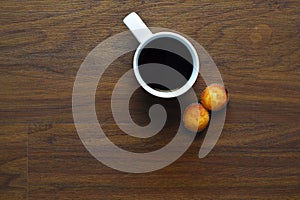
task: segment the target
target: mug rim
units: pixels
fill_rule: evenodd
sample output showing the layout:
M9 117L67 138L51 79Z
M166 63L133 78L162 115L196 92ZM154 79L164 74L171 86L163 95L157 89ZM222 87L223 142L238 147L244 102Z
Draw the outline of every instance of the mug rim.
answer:
M139 83L146 91L155 96L163 98L171 98L179 96L183 94L189 90L193 85L196 82L199 71L199 62L198 55L194 47L187 39L180 35L176 33L170 32L159 32L154 34L138 46L138 47L134 55L133 64L134 73L136 78ZM179 88L174 90L164 91L159 91L152 88L146 83L145 82L141 76L138 67L138 59L141 52L147 44L148 44L152 41L159 38L164 38L162 37L166 37L170 38L175 39L183 44L188 50L192 58L193 62L193 70L191 76L183 86Z

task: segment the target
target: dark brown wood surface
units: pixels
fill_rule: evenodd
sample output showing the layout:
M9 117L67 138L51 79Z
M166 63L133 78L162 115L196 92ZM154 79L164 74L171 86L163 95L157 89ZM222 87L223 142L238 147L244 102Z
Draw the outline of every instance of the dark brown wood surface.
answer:
M1 1L1 19L0 122L1 126L0 143L0 199L257 199L300 199L300 32L300 0L290 0L188 1L85 1L81 0L69 1L54 1L49 0L21 1ZM119 172L100 163L84 147L77 134L72 117L72 90L77 71L86 56L98 43L115 34L127 30L121 20L132 11L137 12L149 26L169 28L186 34L204 46L216 63L222 75L223 80L231 95L231 101L228 107L226 121L221 137L212 152L203 159L198 159L198 152L205 134L197 136L191 147L179 160L167 167L154 172L143 174L134 174ZM132 52L116 60L106 71L99 84L96 101L96 105L99 121L112 141L125 149L136 152L148 152L159 148L172 139L180 119L178 112L176 100L158 100L139 89L134 95L130 104L132 118L142 126L149 122L148 107L154 103L166 104L168 112L174 113L160 134L148 140L140 140L124 135L118 128L113 119L110 108L110 95L117 80L132 67ZM204 88L204 84L199 80L198 89L199 95Z

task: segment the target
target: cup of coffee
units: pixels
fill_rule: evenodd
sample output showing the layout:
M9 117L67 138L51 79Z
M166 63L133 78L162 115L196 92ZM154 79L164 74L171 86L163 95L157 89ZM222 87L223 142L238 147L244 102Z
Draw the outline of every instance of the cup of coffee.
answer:
M125 17L123 21L138 41L140 43L134 55L133 64L134 73L138 82L146 91L155 96L163 98L171 98L179 96L183 94L189 90L195 82L197 78L199 70L199 61L197 52L191 43L185 38L177 33L169 32L160 32L153 34L137 14L134 12Z

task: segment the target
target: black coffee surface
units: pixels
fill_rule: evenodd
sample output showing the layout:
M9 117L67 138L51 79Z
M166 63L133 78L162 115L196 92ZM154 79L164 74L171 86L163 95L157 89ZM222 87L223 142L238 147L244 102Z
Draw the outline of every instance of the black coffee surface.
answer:
M180 42L175 39L169 38L159 38L147 44L140 54L138 62L139 68L140 73L143 80L152 88L158 90L174 90L179 88L186 84L187 80L189 80L191 76L193 71L192 58L187 48ZM157 85L157 82L162 83Z

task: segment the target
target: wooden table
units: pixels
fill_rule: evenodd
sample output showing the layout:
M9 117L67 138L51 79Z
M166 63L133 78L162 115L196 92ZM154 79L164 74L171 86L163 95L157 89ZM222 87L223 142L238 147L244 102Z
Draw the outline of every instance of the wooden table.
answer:
M85 1L81 0L69 1L12 1L1 2L1 89L0 120L1 126L0 153L0 199L257 199L300 199L300 64L300 0L235 1L152 1ZM127 30L121 20L132 11L137 12L149 26L169 28L186 34L204 46L216 63L222 75L223 80L231 95L225 124L221 137L212 152L203 159L198 159L198 152L204 137L204 133L198 135L186 153L174 163L158 171L142 174L132 174L117 171L106 166L97 160L87 151L77 135L72 116L72 90L77 71L87 54L100 42L118 33ZM116 60L106 71L100 81L96 96L96 106L99 122L110 139L124 149L136 152L149 152L160 148L172 139L180 120L176 100L160 100L147 94L140 89L132 96L130 113L137 124L146 125L149 121L147 108L154 103L160 103L166 106L167 111L173 113L162 132L146 141L124 135L115 123L110 110L110 96L117 79L132 67L132 52ZM199 80L199 93L206 86Z

